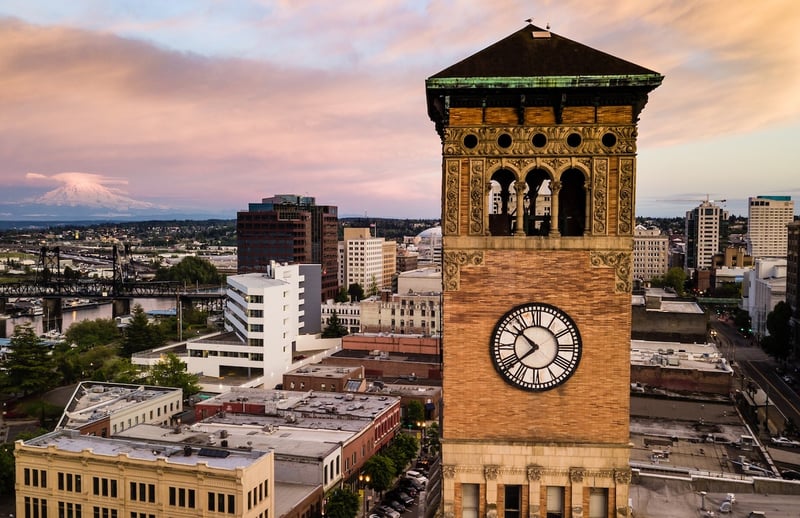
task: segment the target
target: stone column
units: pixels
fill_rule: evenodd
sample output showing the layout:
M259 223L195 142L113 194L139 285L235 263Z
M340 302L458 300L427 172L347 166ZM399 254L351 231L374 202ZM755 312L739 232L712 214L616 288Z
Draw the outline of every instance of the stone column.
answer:
M483 221L484 231L484 235L491 235L490 226L489 222L491 209L492 199L491 193L492 191L492 181L487 181L485 185L485 201L484 199L485 207Z
M630 469L619 469L614 471L615 488L613 505L616 510L616 518L630 518L628 503L629 490L632 477L632 473ZM612 498L610 494L608 498Z
M499 471L499 467L496 465L488 465L484 467L484 472L486 483L486 518L498 518L497 499L497 478Z
M571 500L572 518L583 518L583 491L584 485L583 483L585 471L581 468L570 468L571 492Z
M525 236L526 234L524 226L524 192L526 187L526 183L517 181L515 184L516 198L516 208L517 212L516 217L516 224L517 228L515 234L517 236Z
M541 506L541 481L542 469L538 466L527 466L527 476L529 484L529 490L528 494L529 508L528 514L529 518L540 518L541 514L540 508Z
M451 465L442 465L442 506L444 518L453 518L455 515L455 465Z
M585 186L585 208L584 229L583 236L590 236L591 214L591 199L592 201L591 192L591 187Z
M560 237L559 224L559 204L558 200L561 187L561 181L552 181L550 186L551 190L551 225L549 237Z

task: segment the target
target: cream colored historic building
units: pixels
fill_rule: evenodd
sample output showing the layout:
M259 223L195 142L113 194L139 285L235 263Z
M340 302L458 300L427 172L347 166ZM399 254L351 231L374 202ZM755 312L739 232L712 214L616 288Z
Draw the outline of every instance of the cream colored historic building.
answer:
M647 228L638 224L635 228L633 243L633 277L638 280L649 281L655 277L664 277L669 269L669 239L658 227Z
M113 439L81 435L76 431L66 430L53 432L27 441L16 442L16 515L21 517L134 518L225 517L269 518L274 516L274 454L265 452L220 450L147 441Z
M607 518L629 516L629 405L632 257L634 226L637 122L650 92L662 82L662 75L530 25L427 79L426 85L428 113L442 142L443 340L442 510L445 517Z

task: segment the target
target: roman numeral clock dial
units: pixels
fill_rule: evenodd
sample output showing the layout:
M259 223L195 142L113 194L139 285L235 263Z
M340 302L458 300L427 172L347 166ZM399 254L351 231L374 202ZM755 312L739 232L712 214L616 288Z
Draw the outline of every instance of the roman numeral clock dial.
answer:
M580 360L582 344L578 328L570 317L566 313L551 305L539 303L530 303L516 307L505 314L496 324L491 340L490 349L492 360L497 371L506 382L521 389L532 391L542 391L554 388L565 382L576 370Z

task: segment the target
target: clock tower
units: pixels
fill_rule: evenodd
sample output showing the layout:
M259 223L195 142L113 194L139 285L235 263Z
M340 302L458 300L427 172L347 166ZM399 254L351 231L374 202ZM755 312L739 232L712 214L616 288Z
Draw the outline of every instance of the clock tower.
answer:
M662 75L529 24L502 40L426 79L428 113L442 141L443 327L442 505L445 518L583 518L628 516L629 462L629 397L631 298L637 122L650 91L661 84Z

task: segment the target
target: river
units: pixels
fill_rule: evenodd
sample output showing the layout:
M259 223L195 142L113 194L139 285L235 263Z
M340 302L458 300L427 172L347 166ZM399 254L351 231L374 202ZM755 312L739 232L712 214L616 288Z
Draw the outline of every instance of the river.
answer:
M60 332L65 332L73 323L86 320L105 319L113 318L111 301L92 306L73 308L62 308L62 324ZM0 319L0 326L5 325L5 333L0 327L0 337L9 337L13 335L15 326L32 323L34 330L38 336L46 332L43 328L43 314L35 316L24 316L13 318ZM131 310L136 304L141 305L145 311L174 309L176 305L174 298L136 298L131 301Z

